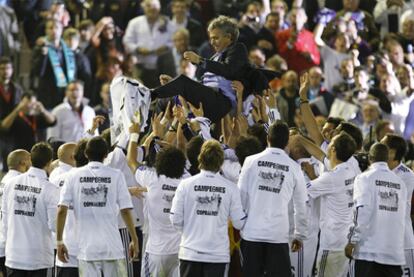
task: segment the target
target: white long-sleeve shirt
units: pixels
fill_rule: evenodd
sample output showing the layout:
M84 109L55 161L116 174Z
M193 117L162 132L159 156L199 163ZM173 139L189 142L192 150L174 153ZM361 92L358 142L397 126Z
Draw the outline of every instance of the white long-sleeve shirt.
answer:
M218 173L214 173L209 171L202 170L199 174L181 181L176 191L172 206L170 219L173 225L178 229L182 230L179 258L184 260L213 263L228 263L230 260L230 248L228 233L228 220L231 219L233 226L238 229L242 228L246 216L242 209L239 191L237 187Z
M244 228L240 231L241 236L244 240L261 242L278 243L289 243L289 224L288 203L292 198L295 214L294 220L295 224L294 237L302 240L306 238L307 222L307 216L306 203L307 199L306 186L303 174L299 165L288 156L282 149L274 148L268 148L261 153L247 157L242 168L238 184L241 194L243 208L248 216Z
M355 259L371 261L381 264L396 265L405 265L404 246L404 240L407 191L403 181L394 173L390 170L385 162L378 162L371 165L369 169L356 178L354 186L354 223L349 234L350 242L356 244L355 250L353 255Z
M142 15L130 20L126 29L123 41L127 52L135 54L138 47L146 48L151 51L154 51L163 46L172 47L172 36L174 30L167 17L160 17L151 28L145 15ZM146 56L138 55L138 59L146 69L155 69L158 57L156 53L152 53Z
M403 164L401 163L400 165L393 169L393 172L403 180L406 187L407 193L406 205L407 204L406 210L406 214L405 219L406 217L405 228L405 238L404 249L414 249L414 234L413 230L411 217L410 213L411 209L411 201L413 193L414 187L414 175L413 171Z
M83 138L88 136L87 134L87 130L91 129L95 115L94 109L87 105L84 105L81 114L74 110L72 108L68 102L64 101L64 102L55 107L52 111L52 113L56 118L56 124L52 127L48 128L47 133L48 138L54 137L58 140L66 142L76 142Z
M6 242L6 266L11 268L25 270L33 270L53 267L54 259L54 245L52 233L56 225L56 216L59 193L57 187L49 182L45 171L37 168L31 167L27 172L9 180L5 183L4 193L2 201L2 220Z
M318 178L312 181L307 185L308 189L308 193L310 197L315 199L320 197L321 201L320 212L320 228L321 232L320 239L320 248L324 250L329 250L336 251L343 250L347 243L347 234L352 222L353 190L353 185L356 174L347 161L336 166L333 170L322 173Z

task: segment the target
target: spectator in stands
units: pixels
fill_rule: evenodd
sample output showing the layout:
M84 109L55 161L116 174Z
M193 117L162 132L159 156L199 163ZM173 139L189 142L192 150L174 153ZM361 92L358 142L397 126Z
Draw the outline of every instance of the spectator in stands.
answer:
M143 0L142 5L145 14L137 17L131 20L128 25L123 40L127 52L138 54L138 58L142 72L141 78L144 84L149 87L154 87L159 84L158 77L160 73L156 67L158 57L167 51L172 45L172 37L173 29L170 21L167 17L160 15L160 4L159 0Z
M327 26L324 32L324 39L328 41L335 36L337 31L335 27L339 19L344 18L351 18L355 23L359 34L364 40L368 41L371 46L375 49L378 45L380 36L378 31L375 25L375 22L371 14L359 8L360 0L343 0L343 9L337 12L335 17Z
M286 20L286 18L285 18L288 11L288 7L285 1L281 0L273 0L271 3L271 12L273 13L277 13L279 14L278 29L279 30L284 30L289 28L289 24Z
M404 12L414 7L413 3L408 1L400 0L393 0L389 1L385 0L378 0L373 13L375 21L380 27L380 33L382 38L388 33L398 33L400 29L398 25L399 18L401 17Z
M189 38L189 46L196 48L200 46L206 40L206 36L205 31L201 23L193 18L189 16L189 4L187 0L173 0L171 4L172 17L171 22L172 30L176 31L183 28L187 29L191 35Z
M95 26L95 25L92 20L87 19L82 21L81 21L78 27L79 32L80 34L80 38L79 47L82 52L86 54L90 51L91 44L91 40Z
M56 120L55 116L46 110L41 102L37 100L35 96L28 93L26 93L21 96L19 104L14 106L14 108L6 117L2 118L0 129L3 133L2 138L6 147L5 148L5 153L15 149L26 149L28 152L35 143L45 140L45 136L46 128L55 124ZM4 158L8 156L5 154Z
M93 109L85 103L84 94L84 87L82 82L78 80L75 80L68 85L66 91L66 96L63 102L53 109L52 114L57 118L57 124L48 130L48 138L54 138L61 141L68 142L76 142L82 138L89 135L94 135L97 127L92 125L95 117L95 113Z
M380 141L384 138L386 134L391 133L395 133L395 129L393 124L391 121L387 120L379 120L376 125L375 128L376 141Z
M183 58L184 52L191 50L189 42L190 42L190 33L187 29L181 28L174 32L173 37L173 47L163 54L158 57L157 64L157 68L162 74L166 74L174 77L178 75L180 71L180 63Z
M52 20L48 20L46 24L46 37L38 38L36 46L33 52L32 59L32 67L31 76L36 80L31 80L38 85L34 86L38 98L47 109L51 109L63 100L66 86L75 79L77 69L75 56L71 49L61 40L62 30L62 25L58 21Z
M89 93L86 95L90 96L93 104L99 103L99 92L103 83L111 81L113 77L108 69L112 60L116 60L122 63L124 59L121 38L116 32L114 23L111 17L104 17L97 23L93 36L92 34L91 42L94 49L94 53L91 62L93 72L96 72L96 75L93 93Z
M400 67L404 65L404 53L403 49L401 45L398 41L394 40L388 40L385 45L385 49L387 50L389 59L392 64L394 73L395 72L397 72L399 68Z
M324 80L324 76L322 71L320 67L314 66L309 71L309 83L308 98L311 102L312 109L315 115L321 115L328 116L332 105L334 101L334 97L325 87L323 82Z
M260 15L260 9L261 7L259 2L253 1L246 6L246 9L239 22L239 28L240 32L239 41L245 44L247 48L252 48L255 44L257 35L261 28Z
M100 125L98 129L99 133L101 133L106 129L110 127L109 115L110 111L110 83L104 83L102 86L100 93L101 103L94 107L95 114L98 116L101 116L105 118L105 121L101 124Z
M398 71L396 72L400 85L402 89L402 95L409 97L413 94L414 88L414 75L412 67L410 65L404 64L403 66L399 67Z
M299 102L298 85L298 76L295 71L290 70L283 75L282 80L282 88L279 93L277 97L277 104L279 112L281 116L281 119L287 123L289 127L294 127L295 125L294 119Z
M371 135L373 140L374 130L376 125L380 119L381 114L380 111L379 106L377 102L372 100L366 100L362 105L361 112L362 110L362 122L354 122L359 126L361 126L360 130L361 129L364 139L368 139Z
M343 97L352 93L353 92L351 91L355 89L354 68L354 64L353 60L354 59L349 58L342 60L342 61L340 65L339 71L342 78L342 81L334 85L332 91L335 96L339 97Z
M277 33L276 37L278 45L278 52L286 61L290 70L292 70L299 74L304 71L315 65L319 65L320 61L320 55L312 33L304 28L307 18L305 11L301 8L292 9L290 16L292 26L288 29Z
M280 13L274 12L270 12L267 16L263 27L259 31L256 36L256 42L257 46L261 48L265 52L266 58L270 58L272 56L277 53L277 45L275 39L275 35L278 30L279 32Z
M263 53L262 49L256 46L249 49L249 59L250 63L251 63L258 68L264 68L266 67L265 60L266 62L266 57L264 51Z
M1 57L0 60L0 117L1 121L9 115L18 105L21 99L23 92L22 88L16 83L12 82L13 70L13 65L11 59L7 57ZM0 142L1 150L0 156L2 157L3 161L3 166L7 165L6 161L7 153L14 149L9 138L3 134L3 130L1 130L1 138ZM7 171L7 167L3 170Z
M397 38L401 44L405 52L409 52L409 49L413 47L414 45L413 40L414 42L414 11L411 9L406 12L400 17L400 28L401 32L397 33Z
M80 38L80 34L78 30L74 28L67 28L63 33L63 39L66 44L73 52L75 56L75 59L78 70L77 73L77 78L83 81L85 85L86 91L86 95L89 99L92 92L92 72L90 62L86 55L82 53L79 47Z
M1 20L0 27L0 56L16 57L20 50L20 43L18 39L19 28L15 12L12 8L5 5L0 5L0 16Z

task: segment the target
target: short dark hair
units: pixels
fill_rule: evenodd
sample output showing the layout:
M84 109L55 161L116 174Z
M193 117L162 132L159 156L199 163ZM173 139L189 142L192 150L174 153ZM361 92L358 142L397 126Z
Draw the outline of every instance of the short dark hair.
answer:
M329 123L334 125L335 127L335 128L340 124L345 121L344 120L344 119L337 117L329 117L327 118L325 123Z
M343 131L352 137L356 144L356 148L355 151L359 149L361 149L363 141L363 136L361 131L357 126L352 123L348 122L342 122L338 125L339 131L339 132Z
M262 146L260 142L256 137L250 136L243 136L238 139L235 149L235 153L239 161L240 165L243 165L245 158L249 156L253 155L262 151Z
M88 163L88 159L85 154L86 144L87 146L88 139L81 139L77 144L74 150L74 158L76 165L76 167L80 167L85 165Z
M342 132L333 138L333 145L335 148L336 154L336 158L341 161L345 162L355 153L356 149L356 144L354 139L347 133L343 131Z
M185 157L182 151L175 147L167 147L158 152L156 157L155 166L156 171L158 175L164 175L167 177L176 179L181 178L184 172L186 161Z
M222 165L224 161L224 152L219 142L215 140L211 139L204 142L199 155L198 160L199 164L199 168L202 169L214 172L218 172L221 168Z
M191 138L189 142L187 143L186 148L186 155L191 165L190 170L189 170L191 175L195 175L199 172L198 165L198 157L200 153L204 140L201 136L196 136L192 138Z
M261 145L263 151L267 146L267 133L265 128L262 124L256 123L251 126L249 126L247 130L247 134L250 136L252 136L258 139Z
M46 165L52 161L53 157L53 151L50 145L44 142L39 142L34 145L31 149L31 158L32 166L38 168L43 169Z
M276 12L271 12L268 14L267 15L265 19L265 21L269 20L267 19L273 16L274 17L279 17L280 19L280 14Z
M84 19L86 20L83 20L79 23L78 28L79 30L83 30L91 28L93 28L95 25L93 21L89 19Z
M1 58L0 56L0 65L7 64L12 64L12 62L11 58L6 56L2 56Z
M382 142L390 149L395 150L395 160L400 161L402 161L405 156L407 152L408 146L407 148L407 143L404 138L398 135L394 134L387 134L384 141Z
M389 151L388 146L382 143L375 143L375 144L371 146L369 153L369 161L372 162L387 162L388 160Z
M102 162L108 153L108 147L106 142L103 138L98 136L99 137L94 137L89 140L86 145L85 153L89 161L95 161Z
M287 146L289 139L289 129L288 125L284 122L280 120L276 120L272 125L270 125L268 132L268 141L271 147L274 147L278 148L283 149Z

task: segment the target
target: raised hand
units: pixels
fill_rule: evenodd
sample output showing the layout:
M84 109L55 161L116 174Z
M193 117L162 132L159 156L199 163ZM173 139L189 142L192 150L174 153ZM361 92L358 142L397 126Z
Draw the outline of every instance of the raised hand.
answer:
M309 76L307 72L300 76L300 88L299 92L300 98L301 100L306 101L308 100L307 94L309 89Z

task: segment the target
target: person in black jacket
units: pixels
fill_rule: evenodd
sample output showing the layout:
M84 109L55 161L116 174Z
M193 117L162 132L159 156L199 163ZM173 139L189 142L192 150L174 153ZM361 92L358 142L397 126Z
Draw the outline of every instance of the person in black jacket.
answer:
M152 91L153 97L162 98L166 98L180 94L193 105L197 107L201 104L204 110L204 115L213 122L217 122L229 112L236 104L237 100L231 84L232 80L240 79L246 74L249 67L248 56L246 47L241 43L236 43L239 33L237 23L228 17L224 16L220 16L212 21L208 28L211 43L216 53L209 60L204 59L194 52L188 51L184 53L184 58L197 65L203 69L204 73L200 83L185 76L181 75L173 79L167 75L161 75L160 79L162 86L157 88Z

